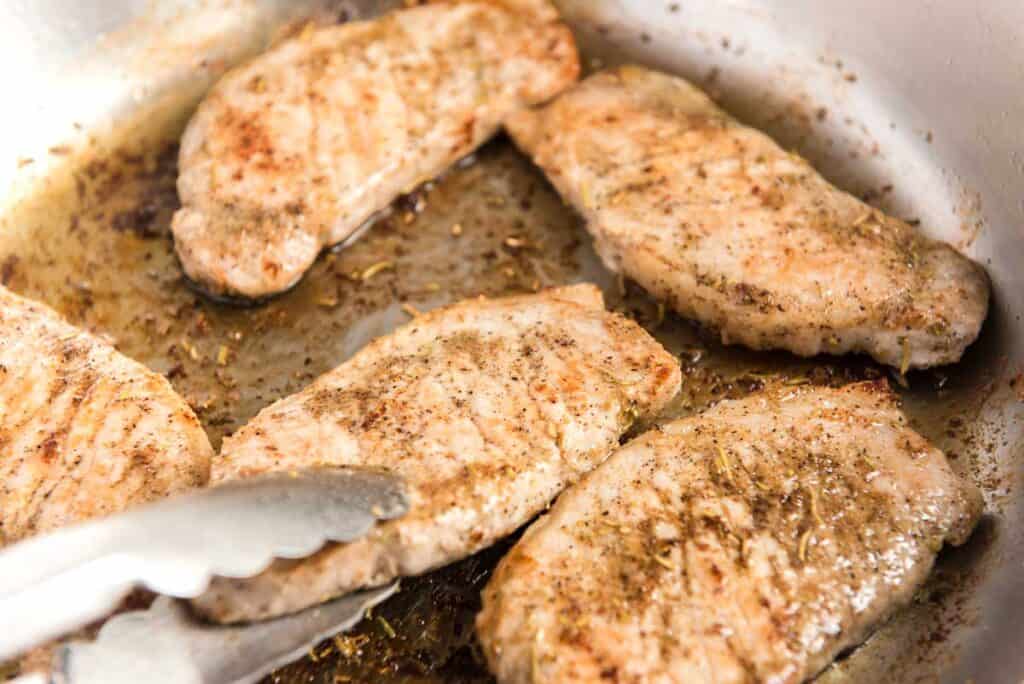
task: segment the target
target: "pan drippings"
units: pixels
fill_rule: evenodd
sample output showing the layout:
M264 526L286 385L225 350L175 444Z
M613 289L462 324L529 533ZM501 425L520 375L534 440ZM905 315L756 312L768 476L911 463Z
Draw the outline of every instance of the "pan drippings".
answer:
M479 294L499 296L588 279L601 285L610 307L628 313L656 336L683 363L683 391L659 420L691 414L724 398L737 398L769 385L833 384L889 376L893 372L860 358L798 359L785 355L724 348L710 335L664 310L631 284L603 271L574 212L565 206L537 171L503 139L498 139L436 181L401 199L350 246L323 254L296 288L260 306L240 309L207 300L186 285L171 242L168 223L175 208L176 149L173 144L136 145L74 161L65 183L53 182L0 219L0 278L14 291L49 303L75 323L112 340L120 351L165 375L195 409L215 446L264 406L301 388L370 341L421 311ZM490 681L472 636L472 620L479 607L479 590L507 546L500 545L449 568L404 582L402 591L350 634L322 643L307 658L272 675L274 682L397 682ZM942 560L923 597L833 671L893 677L892 663L928 657L957 614L977 563L967 562L985 552L992 535L982 533L966 548ZM917 373L905 379L904 404L920 431L944 450L962 456L953 467L967 469L971 418L984 399L977 376L982 359L970 356L956 371ZM989 491L1000 483L980 482Z

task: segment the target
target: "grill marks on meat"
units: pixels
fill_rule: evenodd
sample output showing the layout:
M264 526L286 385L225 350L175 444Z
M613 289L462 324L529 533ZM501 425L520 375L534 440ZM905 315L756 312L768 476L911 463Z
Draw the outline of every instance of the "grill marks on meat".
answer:
M600 291L588 284L509 298L471 300L418 317L392 334L379 339L299 393L271 405L226 442L213 469L213 481L315 465L357 465L382 467L401 475L409 485L411 509L404 518L379 525L365 540L329 547L310 559L277 562L258 578L241 581L218 579L196 604L202 613L218 621L257 619L294 611L361 587L382 584L398 576L417 574L466 556L513 532L544 508L564 488L605 459L634 420L654 416L679 389L680 371L675 359L633 321L605 311Z
M772 392L721 403L699 416L676 421L634 439L562 496L529 530L500 565L484 593L484 606L477 625L489 664L501 682L798 682L814 675L844 649L858 643L893 610L908 601L927 575L941 544L965 542L982 509L978 491L955 476L941 453L908 427L892 393L884 383L862 383L839 389L809 388Z
M66 323L54 311L0 288L0 543L10 543L75 522L107 514L184 489L202 485L208 480L212 448L194 413L177 395L164 377L127 358L101 340Z
M683 315L718 328L724 341L757 349L782 348L804 356L826 353L866 352L882 363L902 368L927 367L956 361L977 336L987 312L990 285L983 269L945 244L924 237L906 223L886 215L827 183L806 161L781 149L768 137L731 119L704 94L682 79L632 66L594 75L541 109L519 112L506 123L513 139L542 167L557 190L583 214L606 266L629 276Z
M465 0L435 3L393 12L376 19L307 31L227 74L211 89L189 125L182 140L178 189L183 206L172 219L176 248L188 276L213 292L257 298L283 291L299 280L322 248L342 241L400 194L433 177L493 135L511 111L549 99L577 79L579 67L572 35L546 0Z

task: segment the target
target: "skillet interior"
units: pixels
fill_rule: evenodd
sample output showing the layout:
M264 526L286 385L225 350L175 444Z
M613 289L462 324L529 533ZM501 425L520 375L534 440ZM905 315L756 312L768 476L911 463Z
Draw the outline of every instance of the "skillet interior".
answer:
M771 383L837 383L890 373L862 358L797 360L784 354L760 354L724 348L691 324L660 312L634 285L620 283L600 268L578 219L505 139L496 140L438 181L397 202L393 211L350 247L325 254L297 288L257 308L241 309L210 302L185 287L167 229L175 207L175 141L198 93L223 68L305 14L326 22L368 10L354 2L297 8L269 2L185 3L179 16L152 7L96 44L88 20L80 26L78 66L48 76L49 94L30 92L50 129L32 125L19 140L7 129L0 149L15 162L7 201L0 214L0 279L12 289L48 302L77 323L109 337L123 352L164 373L196 409L215 444L270 401L296 390L410 316L402 305L425 309L476 294L498 295L584 279L601 283L612 306L630 312L682 359L685 391L663 418L675 417ZM1013 272L1012 211L1004 189L981 174L956 180L942 171L961 154L959 133L928 132L929 111L916 111L896 96L886 66L829 53L791 52L794 37L777 31L797 11L734 3L610 3L567 0L561 3L581 39L590 66L630 58L674 70L702 83L743 119L760 126L810 158L834 180L898 215L921 219L925 229L987 261L996 285L996 307L980 341L956 367L911 374L901 393L917 428L950 454L955 467L983 487L991 512L966 548L944 553L932 578L913 605L822 677L827 681L909 681L917 679L1000 681L1024 674L1024 660L982 639L1012 614L1006 594L1018 582L1020 511L1013 496L1020 464L1018 377L1019 302L1010 298L1020 276ZM273 681L487 681L470 637L480 589L504 544L450 568L407 582L403 591L349 636L320 645L310 657L273 675ZM85 105L53 98L91 80L112 80ZM226 7L231 18L199 44L188 28ZM40 53L40 68L68 63L68 54ZM35 32L46 5L22 14ZM111 27L127 21L108 5ZM508 247L509 236L524 240L527 247ZM803 16L823 20L805 6Z

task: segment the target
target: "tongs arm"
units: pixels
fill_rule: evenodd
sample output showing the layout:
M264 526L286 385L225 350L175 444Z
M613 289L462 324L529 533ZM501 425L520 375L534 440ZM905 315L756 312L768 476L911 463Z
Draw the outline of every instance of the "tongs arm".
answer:
M376 522L402 516L408 507L401 479L378 470L359 468L316 468L244 479L143 506L121 514L64 529L13 546L0 554L0 661L109 614L134 587L141 586L160 594L181 598L193 598L204 592L212 576L243 578L258 574L276 558L301 558L312 554L329 542L348 542L364 536Z

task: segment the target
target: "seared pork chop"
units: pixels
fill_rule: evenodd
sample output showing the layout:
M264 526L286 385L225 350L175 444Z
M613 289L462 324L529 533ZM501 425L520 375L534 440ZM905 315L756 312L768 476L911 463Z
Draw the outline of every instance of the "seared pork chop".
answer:
M174 216L172 227L179 256L187 275L211 292L255 298L283 291L299 280L323 247L342 241L402 193L435 176L493 135L510 112L548 99L576 80L579 67L572 35L546 0L452 0L391 12L381 18L306 31L224 76L208 93L182 137L178 189L183 207Z
M201 612L218 622L257 619L294 611L359 588L383 584L398 576L414 575L469 555L508 534L537 514L564 488L607 458L628 426L659 411L680 388L680 371L676 360L633 321L605 311L600 292L590 284L501 299L474 299L422 315L393 333L379 339L299 393L271 405L224 443L221 456L214 464L212 481L321 464L377 466L403 476L409 489L410 509L404 518L379 525L362 541L329 547L310 559L279 562L253 580L218 579L196 603Z
M194 413L164 378L120 354L108 344L62 320L54 311L0 288L0 535L0 546L82 520L120 511L130 506L207 483L212 448Z
M605 265L632 278L681 314L718 328L725 343L739 343L755 349L781 348L799 354L863 352L902 370L955 362L978 334L987 312L989 284L984 270L946 244L926 238L904 222L888 216L829 184L804 160L782 149L764 134L737 123L694 86L679 78L629 65L591 77L547 106L515 115L506 124L514 140L541 166L560 193L583 213Z
M908 601L925 578L942 543L960 544L968 537L982 509L979 491L954 476L942 453L908 427L892 393L883 383L862 383L839 389L818 388L788 389L721 403L699 416L676 421L634 439L560 498L550 512L534 523L501 564L487 586L477 629L491 668L503 682L800 682L822 669L842 650L861 641L887 614Z

